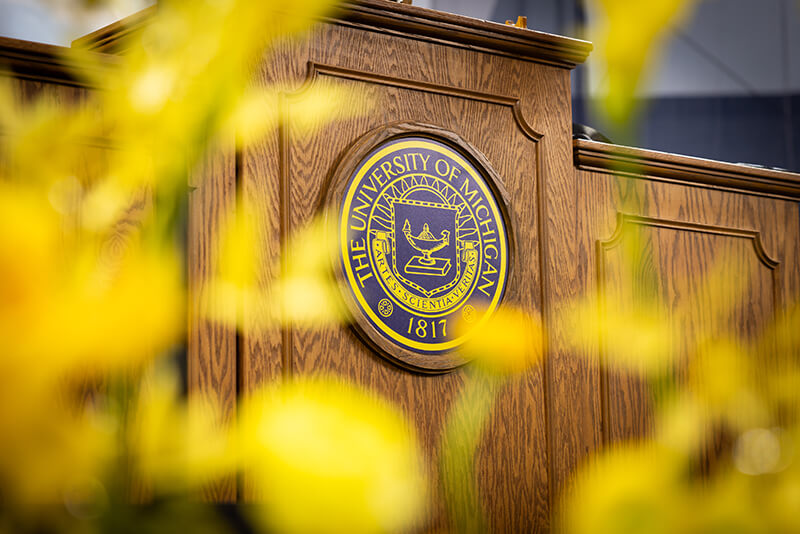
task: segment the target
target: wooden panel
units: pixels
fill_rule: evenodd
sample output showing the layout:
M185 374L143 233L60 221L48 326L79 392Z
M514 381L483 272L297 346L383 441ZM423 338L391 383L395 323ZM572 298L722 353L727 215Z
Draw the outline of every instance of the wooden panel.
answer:
M225 422L232 422L235 417L237 398L237 341L235 331L230 327L204 318L204 310L211 309L209 283L217 272L221 229L226 220L235 213L236 183L235 179L236 161L232 142L227 146L210 150L198 164L189 177L190 184L187 237L188 330L187 341L187 377L190 399L213 403L220 411ZM237 496L236 479L230 479L205 489L204 498L216 502L234 502Z
M279 51L276 59L265 66L262 83L294 81L299 88L324 80L337 82L361 95L355 105L371 100L375 107L363 116L325 126L313 135L294 128L291 108L302 93L286 95L287 127L273 137L243 148L245 202L257 203L265 212L265 244L272 252L319 213L327 193L326 182L339 158L356 139L375 127L394 121L419 121L456 132L485 155L503 179L511 200L511 214L517 239L513 280L508 285L507 301L533 312L541 311L537 201L542 142L552 133L561 137L562 170L571 166L568 136L568 72L563 70L479 53L340 26L319 27L310 43ZM263 381L298 373L334 372L380 393L402 408L415 422L435 478L437 470L438 442L446 413L462 386L462 372L430 376L415 375L388 363L367 347L349 328L329 327L311 331L294 328L278 333L246 329L243 338L243 382L248 390ZM479 454L479 474L491 522L497 531L539 531L549 526L549 449L543 368L538 368L510 384L501 394ZM437 500L431 529L447 528L441 503ZM266 266L265 282L278 274L280 266Z
M598 297L599 310L625 310L635 298L661 303L665 323L681 334L675 338L673 380L691 386L686 372L692 348L706 339L721 339L735 335L743 339L756 339L787 304L796 303L800 281L797 245L800 234L797 202L781 199L797 195L796 176L768 171L640 151L653 159L617 175L608 171L578 170L575 179L580 188L576 217L578 232L574 237L589 265L582 283L585 291ZM600 386L594 394L603 407L602 432L605 440L614 441L647 435L652 429L652 394L638 376L610 369L600 375ZM711 271L721 285L730 288L730 300L721 299L704 286ZM700 467L704 472L724 445L713 435ZM768 349L758 355L759 365L766 369L774 358ZM732 179L713 183L707 177L724 172ZM635 257L623 257L622 251L635 240ZM614 148L612 154L624 151L634 158L638 150ZM596 357L601 358L603 346L598 339ZM781 179L781 189L765 180ZM748 182L748 174L759 174Z
M696 348L710 339L723 340L736 336L745 340L756 340L779 312L780 277L777 263L765 254L758 232L715 226L619 214L617 228L611 240L598 242L597 270L600 312L624 309L634 301L652 302L660 308L668 331L679 333L676 338L662 340L665 344L675 342L669 349L675 359L672 380L687 386L686 366L697 356ZM619 441L647 435L651 427L652 409L648 402L650 394L639 377L608 368L605 373L603 433L607 441ZM705 286L713 281L716 286L727 288L730 300L721 300L719 294ZM601 343L601 356L606 350Z

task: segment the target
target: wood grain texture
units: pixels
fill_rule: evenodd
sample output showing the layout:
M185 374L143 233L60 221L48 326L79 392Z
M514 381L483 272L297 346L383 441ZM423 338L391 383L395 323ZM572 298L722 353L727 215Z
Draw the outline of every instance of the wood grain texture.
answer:
M599 312L630 309L633 299L660 303L664 324L680 334L671 340L672 363L668 374L675 383L693 388L689 368L705 356L696 349L709 339L752 341L763 336L772 320L797 301L800 278L797 244L800 237L800 219L796 202L777 198L763 186L761 170L710 161L694 175L692 169L701 164L693 158L665 154L639 167L640 175L632 174L630 169L618 174L612 162L606 171L576 170L576 181L581 185L576 224L580 230L575 237L593 267L582 282L588 292L596 292ZM652 433L654 398L660 391L649 387L639 376L609 367L601 373L600 401L603 407L602 430L604 441L611 442L646 436ZM718 428L708 427L709 442L698 461L698 472L707 474L730 446L730 438ZM717 184L709 188L702 176L722 170L730 174L737 170L742 174L732 177L733 189ZM765 349L757 354L758 365L746 371L758 373L776 364L775 351ZM664 182L658 174L663 167L684 164L681 179ZM727 298L707 289L708 276L715 276L719 285L730 290ZM638 252L633 259L622 252L630 243L636 243ZM739 187L755 172L761 175L745 187ZM603 359L604 343L598 339L598 359ZM798 177L785 173L777 173L791 181ZM764 347L774 346L768 339Z
M255 202L274 213L274 194L288 212L288 222L279 214L269 223L271 248L304 227L320 212L328 195L326 186L337 163L355 141L373 128L396 121L424 122L456 133L485 155L505 184L515 228L526 228L518 235L513 280L509 281L506 300L532 312L539 313L538 247L536 210L540 139L546 135L531 119L531 110L540 102L526 102L521 95L546 91L542 84L522 85L518 82L542 68L567 75L564 70L471 51L339 25L319 26L309 42L280 50L265 65L260 83L285 83L294 79L297 87L323 79L349 87L363 97L353 101L355 105L375 104L360 117L326 125L311 135L295 126L292 116L295 98L287 98L285 130L243 149L246 171L243 177L244 202ZM290 337L246 330L244 337L244 365L254 370L242 377L249 387L290 374L332 373L346 377L393 401L414 420L434 478L438 468L438 448L442 425L452 402L459 393L463 379L460 372L435 376L416 375L384 361L348 327L331 326L308 330L294 327ZM510 385L500 397L479 455L479 469L489 517L496 531L541 531L549 525L548 457L543 370L539 367ZM445 528L447 523L441 500L437 498L430 529ZM564 168L571 166L571 154L565 154ZM547 119L537 116L537 122L547 127ZM562 108L563 132L568 129ZM277 276L275 266L265 269ZM280 368L291 364L291 373ZM262 342L271 334L271 343Z
M210 402L219 409L225 424L235 420L237 398L237 340L235 330L230 327L208 319L207 313L213 306L209 284L218 271L220 236L223 225L235 212L236 184L236 160L232 140L228 145L208 150L189 177L190 182L187 251L188 312L188 385L190 402ZM207 500L217 502L234 502L237 497L237 481L230 479L204 489L203 495Z

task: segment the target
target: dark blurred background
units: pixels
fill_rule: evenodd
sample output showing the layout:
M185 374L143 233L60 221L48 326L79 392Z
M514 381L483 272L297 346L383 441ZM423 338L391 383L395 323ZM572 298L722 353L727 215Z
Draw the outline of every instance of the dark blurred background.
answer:
M682 25L668 35L657 60L653 60L639 94L641 112L624 128L606 123L596 108L608 85L601 63L593 58L573 72L573 121L591 126L617 143L732 162L741 162L800 171L800 0L700 0ZM77 12L73 0L0 0L0 35L65 45L72 39L146 6L149 0L115 0L102 10ZM501 22L527 16L528 28L592 40L591 27L600 17L588 0L414 0L415 5Z
M749 163L800 171L800 3L796 0L703 0L698 2L682 25L667 37L657 61L653 62L639 93L641 112L623 132L604 122L596 107L607 86L602 66L591 58L573 73L573 121L596 128L614 141L653 149L727 161ZM415 0L415 4L500 22L526 15L528 28L591 40L591 26L599 15L587 0Z

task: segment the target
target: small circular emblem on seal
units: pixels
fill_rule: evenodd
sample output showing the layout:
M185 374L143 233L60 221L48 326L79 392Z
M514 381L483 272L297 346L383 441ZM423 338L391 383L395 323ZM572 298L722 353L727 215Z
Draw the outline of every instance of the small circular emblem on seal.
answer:
M378 310L381 315L385 317L390 317L393 311L393 306L391 302L387 299L381 299L378 304Z
M373 148L351 173L343 193L339 221L340 260L344 279L358 310L379 335L402 350L395 352L434 357L456 350L468 336L455 324L465 318L472 328L489 318L502 299L508 277L509 249L507 230L499 205L482 171L460 149L430 137L407 135L389 139Z

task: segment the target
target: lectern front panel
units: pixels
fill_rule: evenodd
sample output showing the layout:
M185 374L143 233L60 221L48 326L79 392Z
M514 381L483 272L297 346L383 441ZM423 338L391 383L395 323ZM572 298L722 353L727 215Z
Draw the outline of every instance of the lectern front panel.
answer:
M450 150L452 157L475 157L461 168L473 167L479 173L490 167L497 181L486 179L485 202L493 202L494 221L504 221L514 238L512 251L507 250L507 280L486 289L487 305L495 306L499 299L533 313L540 313L538 196L542 167L566 175L571 166L569 139L569 70L387 31L340 24L324 24L306 44L284 46L266 60L258 84L292 84L299 90L284 94L284 123L277 135L243 147L241 184L245 202L258 207L262 216L263 248L276 256L292 235L319 215L334 196L331 189L348 183L336 179L337 168L349 177L357 174L360 158L350 158L354 148L368 134L398 123L421 125L416 133ZM416 424L435 479L441 425L464 379L446 345L421 344L408 350L409 342L421 343L421 339L388 340L374 333L388 323L378 309L382 300L401 308L391 297L371 295L356 303L356 316L363 314L365 325L307 330L296 327L280 332L245 331L242 341L242 379L245 391L264 381L298 373L338 373L382 394L400 406ZM549 525L549 446L542 366L514 380L501 393L478 454L480 485L492 524L502 531L531 531ZM352 91L355 117L336 121L311 132L293 120L293 110L307 87L331 82ZM415 272L426 266L420 264L396 273L425 292L440 291ZM398 212L424 205L427 192L396 205ZM424 235L424 226L413 224L404 232L400 221L392 236ZM267 264L264 285L280 273L280 263ZM403 325L391 327L407 334L410 313L401 309ZM443 238L444 222L438 228L428 227L431 240ZM466 252L466 225L457 253ZM444 524L440 503L433 526ZM402 248L408 264L418 255ZM383 146L378 142L365 148L365 155ZM474 149L465 153L452 139ZM455 252L450 265L455 270Z

